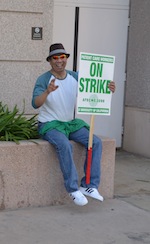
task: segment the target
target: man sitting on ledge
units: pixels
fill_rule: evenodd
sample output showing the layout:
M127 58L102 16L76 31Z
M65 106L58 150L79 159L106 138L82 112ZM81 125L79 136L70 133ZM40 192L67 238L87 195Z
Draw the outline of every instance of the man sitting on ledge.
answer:
M88 151L89 129L89 125L80 119L74 119L74 111L76 102L78 73L66 70L67 60L70 55L66 51L61 43L55 43L50 46L49 54L46 60L50 63L51 69L40 76L37 80L33 91L32 104L33 108L39 108L38 125L38 130L43 139L54 145L58 156L61 170L63 174L65 188L74 202L76 204L81 206L86 205L88 201L85 195L103 202L103 198L98 191L98 187L100 183L100 164L102 152L102 142L95 134L93 138L91 172L90 184L86 185L86 177L82 176L80 188L78 185L78 174L73 159L72 150L72 146L69 139L82 144ZM108 87L113 93L115 90L115 83L110 81ZM87 152L84 165L84 170L86 170L87 162Z

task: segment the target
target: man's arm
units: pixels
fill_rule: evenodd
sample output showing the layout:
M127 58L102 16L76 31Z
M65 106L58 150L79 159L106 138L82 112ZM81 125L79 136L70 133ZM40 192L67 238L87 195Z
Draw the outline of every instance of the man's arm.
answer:
M47 97L51 92L55 91L55 90L59 87L55 85L55 79L51 80L51 81L46 90L40 95L36 97L35 98L34 102L37 108L41 107L44 103Z

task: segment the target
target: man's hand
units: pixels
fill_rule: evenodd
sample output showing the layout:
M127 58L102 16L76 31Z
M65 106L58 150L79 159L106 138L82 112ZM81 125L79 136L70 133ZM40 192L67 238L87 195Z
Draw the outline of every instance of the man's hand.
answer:
M51 92L55 91L58 87L58 85L55 85L55 79L52 79L50 83L47 88L47 93L49 94Z
M116 88L115 83L116 82L112 81L108 84L109 89L114 93Z
M46 90L40 95L35 98L35 104L37 107L38 108L43 105L49 93L54 91L59 87L55 85L55 80L54 78L48 86Z

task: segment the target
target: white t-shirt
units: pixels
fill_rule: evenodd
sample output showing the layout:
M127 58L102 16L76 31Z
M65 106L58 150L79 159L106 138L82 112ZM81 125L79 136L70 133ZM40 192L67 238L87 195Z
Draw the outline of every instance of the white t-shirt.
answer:
M48 95L46 100L44 104L40 107L39 112L38 120L41 122L45 122L50 121L57 120L66 122L72 120L74 116L74 111L76 102L77 92L77 85L78 85L77 81L74 77L69 74L67 74L66 78L62 80L58 79L55 80L55 85L59 86L56 90L52 92ZM52 75L49 82L50 83L52 79L56 78Z

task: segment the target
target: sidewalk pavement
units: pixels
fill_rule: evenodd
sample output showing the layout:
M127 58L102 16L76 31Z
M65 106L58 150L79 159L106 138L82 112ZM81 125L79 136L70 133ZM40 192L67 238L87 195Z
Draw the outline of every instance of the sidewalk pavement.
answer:
M77 206L73 203L65 205L21 209L13 211L4 211L0 212L0 244L92 244L141 244L150 243L150 159L145 158L118 150L116 157L115 184L115 194L114 199L108 199L103 202L99 202L90 198L88 205L81 207Z

